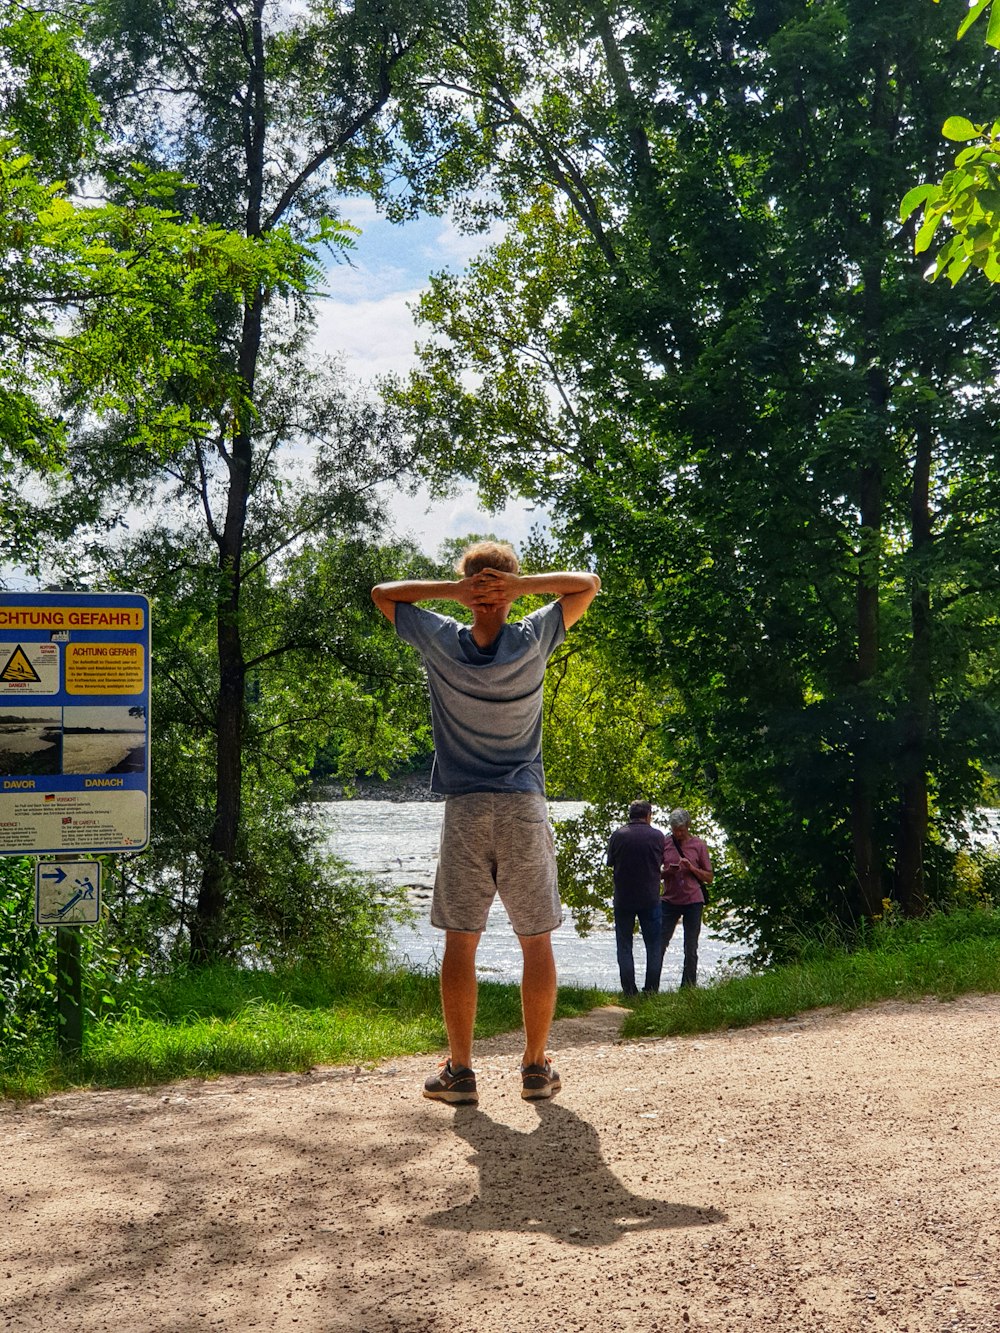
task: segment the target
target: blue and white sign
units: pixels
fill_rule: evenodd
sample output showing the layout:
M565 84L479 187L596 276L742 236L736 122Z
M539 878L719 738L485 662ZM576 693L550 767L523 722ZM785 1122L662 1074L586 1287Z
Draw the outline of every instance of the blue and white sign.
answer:
M40 926L52 926L96 924L100 919L101 896L101 864L95 861L39 861L36 866L35 891L35 921Z
M149 749L150 637L148 600L139 594L85 593L1 593L0 598L0 855L139 851L149 841Z

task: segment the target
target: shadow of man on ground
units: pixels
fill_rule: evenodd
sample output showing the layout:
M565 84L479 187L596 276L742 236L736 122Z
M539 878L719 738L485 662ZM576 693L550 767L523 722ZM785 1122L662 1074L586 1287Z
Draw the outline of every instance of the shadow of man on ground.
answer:
M427 1216L428 1225L464 1231L501 1230L544 1233L572 1244L600 1246L614 1243L626 1234L645 1230L712 1225L726 1219L717 1209L641 1197L628 1190L605 1163L596 1129L567 1108L552 1102L534 1105L540 1119L536 1128L526 1133L501 1124L475 1108L458 1108L453 1129L475 1149L471 1162L480 1170L479 1194L468 1202ZM662 1162L662 1155L650 1155L651 1166Z

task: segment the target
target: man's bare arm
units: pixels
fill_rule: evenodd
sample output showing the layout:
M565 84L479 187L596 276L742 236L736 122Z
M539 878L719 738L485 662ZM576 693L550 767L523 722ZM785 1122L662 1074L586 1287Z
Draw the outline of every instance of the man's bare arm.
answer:
M407 580L376 585L371 591L371 597L376 606L391 622L395 623L395 607L400 603L414 603L426 600L452 600L466 606L473 606L475 594L474 583L478 575L458 580Z
M601 582L596 573L561 571L528 575L516 575L487 568L474 578L484 580L483 588L487 593L491 588L498 602L512 602L523 596L552 594L558 597L562 610L564 624L567 629L585 613L600 590Z
M600 588L600 579L593 573L564 571L530 575L515 575L507 572L487 569L459 580L409 580L380 584L372 589L371 596L376 606L390 621L395 622L395 608L400 603L414 603L426 600L452 600L472 609L479 607L486 609L511 604L522 596L551 594L559 598L566 629L584 614Z

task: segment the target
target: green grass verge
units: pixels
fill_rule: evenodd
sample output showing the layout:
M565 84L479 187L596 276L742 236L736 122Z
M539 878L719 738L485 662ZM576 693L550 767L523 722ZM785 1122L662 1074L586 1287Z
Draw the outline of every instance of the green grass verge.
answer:
M0 1096L33 1097L72 1087L150 1086L188 1077L213 1077L221 1074L303 1070L315 1065L370 1064L396 1056L441 1050L446 1045L436 976L400 971L338 977L311 971L277 975L218 967L155 981L134 990L122 1014L87 1024L83 1054L76 1062L59 1059L53 1046L39 1046L0 1058ZM480 985L476 1032L479 1039L521 1026L519 988L485 981ZM611 997L599 991L565 988L559 994L557 1017L582 1014Z
M445 1045L436 976L402 971L347 976L301 971L276 975L219 966L135 986L115 1016L88 1025L83 1056L73 1063L59 1059L52 1044L0 1054L0 1096L29 1097L78 1086L150 1086L188 1077L298 1070L325 1064L370 1064L402 1055L438 1051ZM930 995L946 1001L964 993L1000 993L1000 913L978 911L872 928L856 948L806 948L800 961L755 975L729 977L706 987L633 1001L622 1034L631 1038L689 1034L741 1027L822 1007L851 1009L889 999L914 1000ZM521 1019L518 987L482 982L475 1035L480 1039L519 1028ZM556 1017L576 1016L621 997L596 990L561 988Z
M947 1001L964 993L1000 993L1000 914L982 911L935 916L926 920L872 928L855 951L835 948L808 950L798 963L776 967L760 974L731 978L700 988L664 994L639 1001L624 1023L623 1036L632 1038L689 1034L741 1027L825 1007L848 1010L890 999L912 1001L929 995Z

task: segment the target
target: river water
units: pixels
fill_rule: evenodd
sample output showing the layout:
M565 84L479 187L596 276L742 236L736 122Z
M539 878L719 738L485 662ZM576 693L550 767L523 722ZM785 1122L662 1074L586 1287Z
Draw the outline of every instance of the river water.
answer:
M318 803L313 808L320 826L327 831L329 850L386 886L405 886L417 916L412 926L396 926L391 944L394 958L416 968L438 969L445 936L429 922L430 901L444 803L433 801L400 802L356 799ZM560 984L616 990L620 987L611 925L597 924L585 938L578 935L568 911L562 926L552 936ZM521 953L501 902L496 898L477 953L477 969L481 978L510 982L520 980ZM734 957L738 950L713 936L706 926L700 938L699 980L707 980L717 967ZM664 961L662 989L674 989L678 984L682 963L682 934L679 926ZM550 810L553 821L578 815L584 806L571 802L551 802ZM641 938L636 938L635 953L640 984L645 957Z

